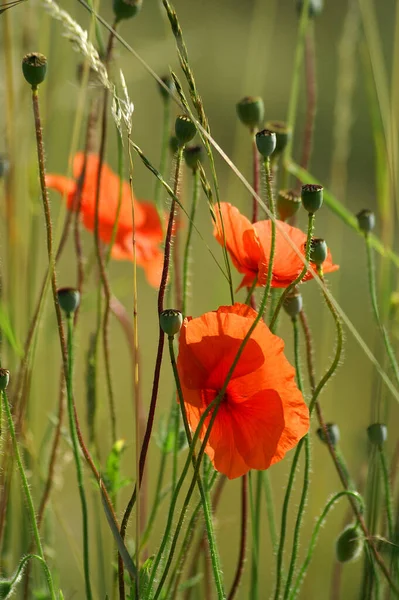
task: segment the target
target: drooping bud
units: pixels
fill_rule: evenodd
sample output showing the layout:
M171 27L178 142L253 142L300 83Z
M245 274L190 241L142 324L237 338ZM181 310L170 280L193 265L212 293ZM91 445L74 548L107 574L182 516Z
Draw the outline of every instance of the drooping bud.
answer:
M181 312L175 309L168 309L161 312L159 319L160 319L160 326L163 331L168 337L172 337L177 334L180 330L183 322L183 316Z
M177 117L175 123L175 131L176 137L179 143L180 147L185 145L193 139L196 133L196 128L193 122L188 116L183 114Z
M340 534L336 542L336 552L337 560L342 563L356 560L360 555L362 551L364 542L361 533L356 525L350 525Z
M10 373L8 369L0 368L0 391L4 391L7 389L9 382L10 377Z
M302 295L300 294L298 286L295 286L287 296L283 304L284 309L288 315L292 318L296 317L301 311L303 306L303 302Z
M320 238L312 238L311 242L310 255L310 261L319 266L323 264L327 257L328 251L327 245L324 239Z
M264 129L256 134L256 142L257 148L260 154L265 158L269 158L273 153L276 147L276 134L268 129Z
M78 309L80 302L80 293L76 288L65 287L57 290L58 301L61 308L66 314L68 317L72 314Z
M279 156L284 150L286 146L292 135L292 131L285 122L281 121L268 121L265 126L269 130L276 134L276 147L273 156Z
M113 0L113 9L115 16L117 22L134 17L142 8L142 0Z
M383 445L387 438L387 428L385 424L381 423L375 423L370 425L367 429L368 438L371 444L379 446Z
M173 79L168 75L161 77L161 80L169 91L172 93L175 91L175 85ZM158 88L162 97L164 101L166 101L170 100L171 96L165 88L165 87L161 85L158 82Z
M262 98L258 97L251 97L249 96L242 99L236 106L238 116L241 122L246 126L252 131L257 128L264 118L264 104Z
M356 215L359 229L364 233L367 234L373 230L375 226L375 214L371 210L367 209L363 209Z
M327 444L327 439L331 442L331 445L335 447L338 443L340 439L340 431L338 425L330 422L331 423L326 423L326 428L327 438L324 430L322 427L318 428L316 432L319 438L323 443Z
M308 13L310 18L313 18L321 14L321 13L323 9L323 0L310 0L309 3ZM296 4L298 13L301 14L304 3L304 0L297 0Z
M302 204L305 209L309 214L313 214L319 210L323 203L323 186L315 184L306 184L302 186L301 195Z
M277 210L280 220L285 221L295 215L299 209L301 205L301 198L296 194L294 190L281 190L278 195L277 200Z
M188 167L192 169L194 173L198 169L198 165L203 159L203 147L199 145L193 146L186 146L183 151L184 158Z
M25 79L34 89L40 84L44 81L46 75L47 67L47 58L42 54L36 52L25 55L22 61L22 68Z

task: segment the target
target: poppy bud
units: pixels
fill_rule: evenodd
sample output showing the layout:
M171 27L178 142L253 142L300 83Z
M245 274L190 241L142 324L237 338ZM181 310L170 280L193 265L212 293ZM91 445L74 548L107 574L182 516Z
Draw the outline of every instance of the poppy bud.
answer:
M1 581L0 579L0 599L4 599L9 598L13 590L13 580L2 579Z
M199 161L202 162L203 158L203 147L199 145L193 146L185 146L183 153L187 166L193 170L194 173L197 170Z
M287 314L292 318L296 317L301 311L303 306L303 302L302 297L297 286L289 293L284 301L283 306Z
M175 131L176 137L180 146L183 146L193 139L196 133L196 128L193 122L188 116L183 114L177 117L175 123Z
M142 8L142 0L113 0L113 9L117 22L124 19L128 19L135 16Z
M253 130L263 121L264 117L264 104L262 98L258 97L249 97L249 96L242 99L236 106L238 116L241 122L252 130Z
M326 242L321 238L312 238L311 242L310 255L310 261L319 266L323 264L327 257L328 250Z
M4 178L7 175L9 171L9 167L10 167L9 161L5 155L1 154L0 157L0 179Z
M75 312L78 308L80 303L80 292L74 288L61 288L57 290L58 301L61 308L65 313L68 317Z
M0 368L0 391L5 391L7 388L9 383L10 375L10 371L6 369Z
M310 214L314 214L318 210L319 210L323 203L323 186L314 184L306 184L302 186L301 195L302 204L306 211Z
M316 17L316 16L320 15L323 9L323 0L310 0L308 7L308 13L310 18ZM301 14L304 2L304 0L297 0L296 4L298 13Z
M336 542L336 552L337 560L342 563L356 560L360 555L363 548L363 539L356 525L350 525L340 534Z
M276 147L274 152L274 156L280 155L284 150L286 146L292 135L292 131L285 122L279 121L268 121L265 126L269 130L276 134Z
M371 210L367 209L363 209L356 215L359 229L364 233L367 234L373 230L375 226L375 214Z
M183 316L181 312L175 309L168 309L161 312L159 319L160 319L160 326L163 331L168 337L172 337L177 334L180 330L183 322Z
M164 83L168 90L172 93L175 91L175 85L173 79L168 75L161 77L161 81ZM158 87L163 100L167 101L171 97L167 90L163 86L158 83Z
M331 445L335 447L338 443L340 439L340 431L338 425L334 423L326 423L326 431L329 442L330 441ZM323 443L327 443L327 441L324 429L321 426L316 432L319 438Z
M47 65L47 58L42 54L34 52L29 54L25 55L22 61L22 68L25 79L33 88L35 88L44 81L46 75Z
M277 200L277 210L280 220L285 221L291 217L295 215L301 205L301 198L296 194L294 190L281 190L278 195Z
M367 432L370 443L374 445L381 446L387 439L387 428L385 424L379 423L374 423L367 428Z
M172 154L175 155L179 148L179 143L177 137L174 135L172 135L169 140L169 148Z
M270 157L273 153L276 147L276 134L268 129L264 129L256 134L256 142L257 148L260 154L265 158Z

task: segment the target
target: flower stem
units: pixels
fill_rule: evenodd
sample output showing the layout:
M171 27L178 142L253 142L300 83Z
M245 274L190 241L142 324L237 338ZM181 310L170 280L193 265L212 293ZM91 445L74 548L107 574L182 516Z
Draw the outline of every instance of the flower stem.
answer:
M388 469L387 465L386 458L383 448L379 445L378 449L381 465L382 476L384 487L386 509L386 513L388 525L388 532L389 540L392 542L394 538L394 527L393 512L392 499Z
M270 479L268 471L262 471L262 476L266 501L266 505L269 527L270 535L272 546L274 553L277 549L278 542L277 538L276 521L272 491Z
M184 316L187 314L188 287L189 267L191 248L191 240L193 228L200 188L200 181L198 168L193 171L193 194L187 235L184 254L183 273L183 295L182 312Z
M27 504L29 517L35 543L41 560L42 560L45 572L48 587L52 600L56 600L56 596L51 574L46 563L40 537L39 530L32 498L18 445L16 434L8 398L6 392L3 390L1 394L9 430L17 463L21 478Z
M254 131L252 134L252 143L253 165L253 188L256 195L259 195L260 180L259 163L259 155L256 142L256 135ZM256 196L254 196L253 199L252 224L258 221L258 204Z
M241 526L240 547L238 560L235 575L231 589L228 595L228 600L233 600L238 590L244 569L245 558L246 550L247 528L248 497L248 475L244 474L241 479ZM262 472L258 473L262 475Z
M252 479L252 472L250 476L251 514L252 520L252 552L251 567L250 598L253 600L257 600L259 596L259 570L260 536L261 502L262 480L262 474L260 470L256 474L256 483L255 494L253 490Z

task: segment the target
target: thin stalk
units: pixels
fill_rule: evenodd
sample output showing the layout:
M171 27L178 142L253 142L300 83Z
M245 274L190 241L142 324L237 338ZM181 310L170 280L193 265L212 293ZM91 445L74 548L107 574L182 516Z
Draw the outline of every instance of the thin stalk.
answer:
M276 521L272 491L270 479L268 471L262 471L262 477L263 481L264 491L266 502L266 506L269 528L270 535L273 551L276 552L278 543L278 540L276 526Z
M231 589L226 600L233 600L238 592L239 587L244 569L245 557L246 551L248 508L248 475L246 474L241 477L241 524L240 547L237 565L235 575Z
M67 393L67 400L69 423L70 432L75 463L78 486L81 504L83 536L83 559L85 580L86 598L91 600L92 596L90 578L90 562L87 501L84 489L83 474L76 428L74 417L73 384L73 359L74 355L73 340L73 315L68 313L67 318L68 340L68 362Z
M191 251L191 240L199 195L200 187L200 181L198 169L193 170L193 193L190 213L189 218L188 229L184 253L183 270L183 296L182 311L183 315L187 315L188 291L189 268Z
M51 574L47 566L40 538L39 530L34 507L33 502L19 449L10 407L7 395L5 390L1 390L1 394L9 430L16 459L22 482L22 485L26 499L30 523L38 553L43 563L46 578L48 587L52 600L56 600L56 595Z
M260 470L256 474L256 484L255 493L253 493L252 476L252 472L250 479L251 510L252 530L252 544L251 567L250 598L253 600L258 600L259 596L259 565L260 543L261 519L261 503L262 481L262 475Z
M388 468L385 454L383 448L379 445L378 452L380 457L382 476L383 481L385 498L386 512L388 527L388 532L389 540L393 543L394 537L394 528L393 507L389 476Z
M257 147L256 140L256 136L255 132L252 132L252 145L253 167L253 188L256 195L253 198L252 223L258 222L258 204L256 196L260 195L259 194L260 180L260 175L259 164L260 156Z

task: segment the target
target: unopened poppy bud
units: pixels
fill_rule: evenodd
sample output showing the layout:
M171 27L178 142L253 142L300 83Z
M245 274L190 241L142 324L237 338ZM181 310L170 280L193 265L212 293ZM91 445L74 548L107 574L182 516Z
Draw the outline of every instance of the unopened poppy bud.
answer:
M3 391L7 389L9 382L10 377L10 373L8 369L0 368L0 391Z
M165 89L165 87L158 83L158 87L161 95L164 100L166 101L170 99L171 97L167 90L169 90L172 94L175 90L175 85L173 80L170 76L166 75L166 76L161 77L161 81L163 82L167 89Z
M172 135L169 140L169 148L171 152L173 155L178 151L179 147L179 142L176 136L174 135Z
M276 147L274 151L274 156L280 155L284 150L286 146L292 135L292 131L285 122L279 121L268 121L265 126L269 130L276 134Z
M340 431L338 425L334 423L326 423L326 433L323 428L321 427L317 429L317 434L319 438L323 443L327 443L328 438L329 442L330 440L331 445L335 447L338 443L340 439ZM326 440L326 435L327 433L327 438Z
M336 552L337 560L342 563L356 560L360 555L363 548L363 538L357 526L353 525L350 525L340 534L336 542Z
M252 130L258 127L261 122L263 122L264 116L264 104L262 98L258 97L251 97L249 96L242 99L236 106L238 116L241 122Z
M301 198L296 194L294 190L281 190L278 195L277 200L277 210L280 220L285 221L294 216L299 209L301 205Z
M323 0L310 0L309 4L308 13L310 18L316 17L316 16L320 15L323 9ZM304 2L304 0L297 0L296 4L298 13L301 14Z
M133 17L141 10L142 6L142 0L113 0L113 9L117 23L121 20L128 19Z
M299 292L299 289L296 285L295 288L289 293L284 301L283 306L287 314L292 318L297 316L301 312L303 305L303 301L302 296Z
M367 429L368 438L371 444L375 445L380 446L387 440L387 428L385 424L379 423L375 423L370 425Z
M9 171L10 164L8 158L4 155L0 154L0 179L4 178L8 173Z
M1 580L0 581L0 599L5 598L3 599L9 598L13 590L13 584L14 580L3 579Z
M196 133L196 128L194 124L190 118L186 115L180 115L176 118L175 125L175 134L180 146L183 146L189 142L193 139Z
M199 145L193 146L186 146L183 152L184 156L187 166L195 172L198 167L198 163L202 162L203 158L203 147Z
M318 210L319 210L323 203L323 186L315 184L306 184L302 186L301 195L302 204L305 209L308 213L313 214Z
M257 148L260 154L265 158L270 157L273 153L276 147L276 134L268 129L264 129L256 134L256 142Z
M45 78L47 69L47 58L42 54L34 52L29 54L25 55L22 61L22 68L25 79L33 88L37 88L37 86L43 82Z
M160 326L164 333L170 337L172 337L177 334L180 330L183 322L183 316L181 312L175 309L168 309L161 312L159 319L160 319Z
M310 261L319 266L323 264L327 257L328 251L327 245L324 239L320 238L312 238L311 242L310 255Z
M359 229L364 233L367 234L373 230L375 226L375 214L371 210L367 209L363 209L356 215Z
M78 309L80 302L80 292L74 288L61 288L57 290L58 301L61 308L67 315L71 315Z

